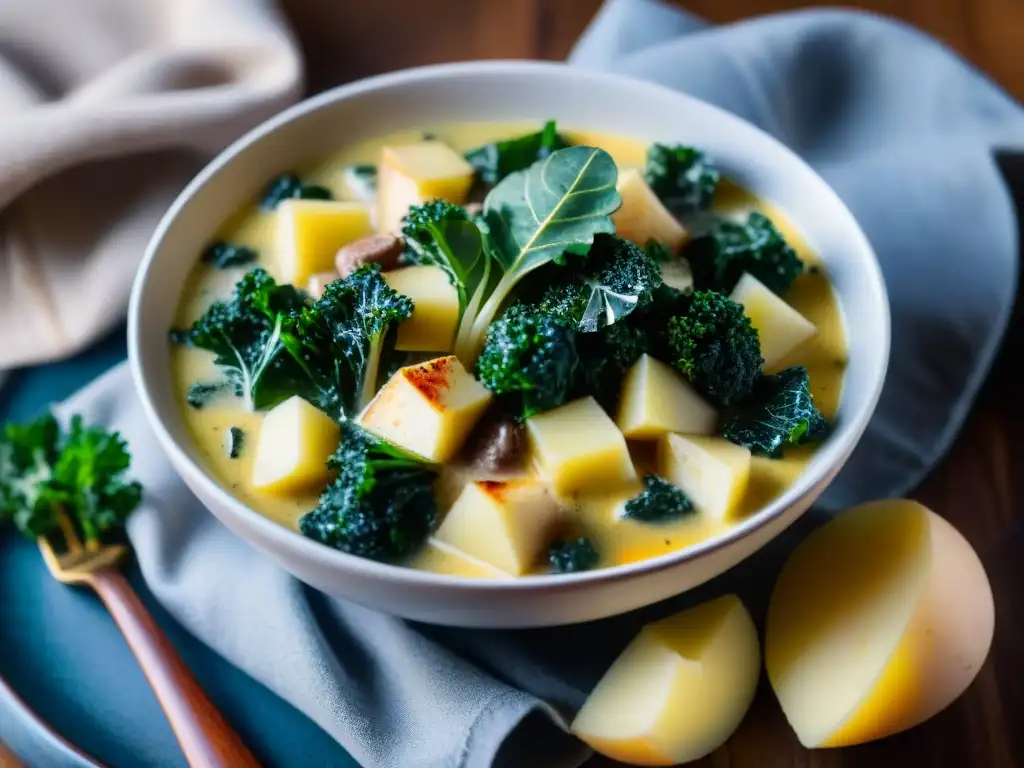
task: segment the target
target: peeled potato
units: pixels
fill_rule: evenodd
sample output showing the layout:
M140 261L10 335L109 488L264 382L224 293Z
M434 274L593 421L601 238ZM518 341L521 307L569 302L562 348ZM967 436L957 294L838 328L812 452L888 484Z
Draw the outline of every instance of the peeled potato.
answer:
M747 610L736 595L727 595L644 627L611 666L585 702L571 726L571 732L602 755L631 765L668 766L699 759L721 746L737 728L752 703L760 674L761 658L756 629Z
M767 620L765 654L768 677L786 716L804 747L836 747L863 743L903 731L925 721L953 702L971 683L990 650L994 626L994 604L989 582L977 555L963 536L942 518L914 501L885 499L849 509L809 536L792 554L775 585Z

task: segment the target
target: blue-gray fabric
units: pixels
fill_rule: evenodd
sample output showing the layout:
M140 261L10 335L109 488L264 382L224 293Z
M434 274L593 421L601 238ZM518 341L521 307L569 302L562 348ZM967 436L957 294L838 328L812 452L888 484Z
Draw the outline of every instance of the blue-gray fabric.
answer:
M952 442L992 362L1009 317L1017 284L1018 224L1009 179L996 162L1024 144L1024 112L992 83L934 40L889 20L848 12L806 10L716 28L652 0L611 0L602 9L569 58L577 66L627 73L669 85L731 110L774 135L802 155L832 184L864 227L882 263L892 305L893 341L889 376L876 417L848 466L822 499L822 507L746 563L690 594L634 614L576 627L515 632L454 630L413 624L314 594L235 538L195 501L162 458L135 398L127 369L119 367L59 407L58 413L82 412L88 419L122 430L131 443L147 500L129 527L146 583L163 606L192 634L306 714L345 747L360 764L372 768L483 768L487 766L578 766L589 752L562 732L566 723L613 657L644 621L717 594L736 590L759 618L773 576L792 543L827 512L868 498L903 494L919 482ZM111 712L111 729L131 727L131 712ZM327 764L323 755L296 755L294 765ZM156 764L181 765L177 753Z

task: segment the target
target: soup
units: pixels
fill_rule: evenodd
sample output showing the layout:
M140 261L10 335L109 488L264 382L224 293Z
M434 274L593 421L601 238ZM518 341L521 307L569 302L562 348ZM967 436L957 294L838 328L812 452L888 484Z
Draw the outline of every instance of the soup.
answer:
M318 165L273 179L260 198L225 224L196 263L183 292L171 340L172 372L183 416L208 469L235 497L269 518L343 551L436 572L494 579L607 567L663 555L718 535L780 495L798 476L836 418L846 357L841 315L826 272L785 213L721 176L699 148L653 145L587 131L562 130L549 125L462 124L400 133L344 148Z

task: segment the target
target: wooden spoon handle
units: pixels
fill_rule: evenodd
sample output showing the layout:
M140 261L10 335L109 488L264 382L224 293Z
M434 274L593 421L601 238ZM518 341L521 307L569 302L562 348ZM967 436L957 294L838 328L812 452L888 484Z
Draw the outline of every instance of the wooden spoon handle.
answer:
M139 599L123 574L113 569L102 569L92 574L92 585L117 623L151 685L181 746L191 768L259 768L259 763L205 694L172 645Z
M24 768L23 765L16 755L0 740L0 768Z

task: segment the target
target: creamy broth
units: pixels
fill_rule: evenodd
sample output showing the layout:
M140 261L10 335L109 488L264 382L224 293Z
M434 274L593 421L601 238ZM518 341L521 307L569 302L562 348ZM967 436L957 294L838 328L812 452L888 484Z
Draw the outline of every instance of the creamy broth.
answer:
M258 493L251 484L254 450L244 450L237 459L230 459L226 447L229 428L238 427L245 431L249 447L254 445L263 414L248 412L240 399L223 396L195 409L186 403L186 392L196 381L212 379L217 371L211 352L173 345L171 369L182 415L207 466L232 494L247 505L283 525L296 529L299 517L316 505L316 493L293 499ZM630 563L685 548L722 532L732 524L717 524L700 515L689 515L679 522L647 524L616 518L613 511L618 504L640 491L639 485L612 498L564 501L572 512L573 531L591 537L602 557L602 566ZM774 370L800 364L807 368L816 405L827 418L834 420L840 399L846 356L845 333L837 300L826 276L813 268L798 278L784 299L817 327L818 334L789 354ZM198 261L187 282L176 317L176 327L187 327L215 300L229 297L237 280L254 265L262 266L278 280L276 246L273 234L274 213L252 206L229 220L216 236L227 241L251 246L259 252L258 264L219 270ZM313 168L296 169L304 181L329 187L337 199L351 198L343 181L344 168L357 163L376 163L381 145L421 140L424 130L402 132L346 147ZM788 448L784 459L755 458L742 513L750 514L778 496L794 481L812 456L814 447ZM817 265L820 260L781 210L723 179L714 200L714 211L728 215L759 211L770 217L806 265ZM483 578L510 578L488 564L472 560L441 543L430 541L407 565L425 570ZM459 151L502 138L538 129L535 124L464 124L429 128L429 132ZM644 143L587 131L564 131L572 143L598 146L610 153L620 169L643 166L647 147ZM442 515L468 474L461 468L447 468L438 485L439 510ZM639 442L629 446L640 475L651 463L650 447Z

